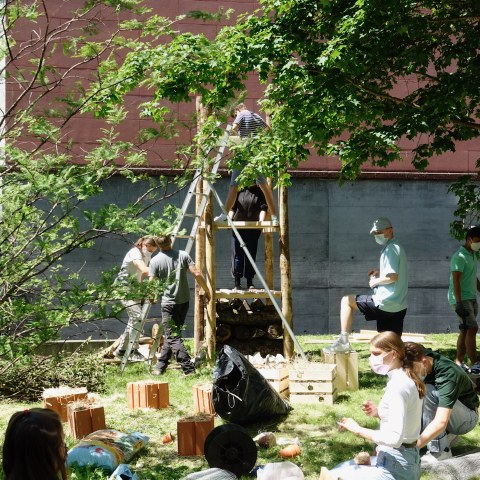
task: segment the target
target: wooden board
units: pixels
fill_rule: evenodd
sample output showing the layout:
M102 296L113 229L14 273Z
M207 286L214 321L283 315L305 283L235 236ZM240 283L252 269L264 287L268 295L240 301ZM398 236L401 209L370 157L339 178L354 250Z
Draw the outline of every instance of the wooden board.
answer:
M244 290L226 289L220 289L216 291L215 298L219 299L220 298L270 298L268 293L263 289ZM277 290L272 290L271 293L276 298L281 297L281 292Z

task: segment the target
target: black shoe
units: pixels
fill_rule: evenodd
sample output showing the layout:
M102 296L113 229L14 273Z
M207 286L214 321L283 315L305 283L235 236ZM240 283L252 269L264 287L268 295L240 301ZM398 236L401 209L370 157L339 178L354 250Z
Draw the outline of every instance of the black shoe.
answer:
M166 369L166 367L164 368L160 368L162 367L158 366L158 362L153 369L151 373L154 375L158 376L164 374Z
M235 289L240 290L242 290L241 281L242 280L238 277L235 277Z

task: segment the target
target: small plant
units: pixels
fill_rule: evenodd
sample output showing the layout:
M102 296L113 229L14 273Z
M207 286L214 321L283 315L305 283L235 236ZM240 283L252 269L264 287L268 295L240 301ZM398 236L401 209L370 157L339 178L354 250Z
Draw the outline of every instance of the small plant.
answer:
M44 357L37 355L7 364L7 362L0 362L0 370L2 374L0 381L0 398L7 399L15 399L25 401L37 401L44 389L66 385L72 387L85 387L92 392L101 392L105 391L106 373L106 366L97 354L88 354L79 352L66 356L60 355Z

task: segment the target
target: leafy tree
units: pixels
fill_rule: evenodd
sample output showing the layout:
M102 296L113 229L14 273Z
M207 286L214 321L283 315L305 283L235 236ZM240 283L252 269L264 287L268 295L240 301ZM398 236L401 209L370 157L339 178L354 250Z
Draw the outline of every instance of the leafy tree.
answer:
M270 115L273 129L252 144L234 147L239 158L248 154L250 169L243 173L244 184L252 181L255 168L288 184L288 169L294 167L311 153L338 156L341 161L340 180L354 180L366 162L384 168L393 161L403 160L398 141L410 141L414 144L412 164L417 170L425 170L432 156L454 151L458 142L478 138L480 130L478 74L480 63L479 34L480 5L477 0L427 1L395 0L384 2L377 0L287 0L262 0L258 10L238 19L234 25L223 28L213 41L201 35L169 33L174 40L162 44L147 42L134 45L120 68L132 81L120 85L115 80L116 73L112 70L103 83L109 86L101 102L118 101L123 93L139 85L147 85L155 91L146 111L154 118L162 114L161 99L187 100L191 94L200 94L218 115L244 87L247 74L255 72L266 85L262 106ZM467 213L461 208L453 230L458 229ZM464 181L452 188L459 195L470 185Z
M176 184L164 177L153 179L138 173L138 169L145 166L151 139L139 138L136 131L129 139L121 138L118 127L127 113L120 108L105 112L98 124L98 137L92 145L77 144L71 124L78 118L89 118L97 97L103 93L102 85L89 89L113 56L122 54L122 49L144 30L167 27L173 20L152 17L133 33L131 24L122 24L120 13L128 9L132 18L151 15L138 0L86 1L84 7L66 16L64 23L53 17L48 2L38 1L7 0L2 3L2 39L0 45L2 56L1 74L7 86L8 99L0 125L2 154L0 164L0 375L14 365L39 359L31 355L39 344L57 337L60 330L65 326L120 316L123 307L118 303L118 298L147 294L148 284L126 289L111 285L116 272L106 272L99 281L86 280L77 272L66 268L70 256L79 249L89 249L100 237L119 238L132 234L156 234L170 230L177 212L167 200L186 183L180 177ZM105 204L95 209L92 200L99 201L106 185L115 176L121 176L128 182L143 182L143 195L125 206ZM170 130L156 132L157 137L172 135ZM16 390L0 384L0 392ZM110 25L116 19L115 29Z

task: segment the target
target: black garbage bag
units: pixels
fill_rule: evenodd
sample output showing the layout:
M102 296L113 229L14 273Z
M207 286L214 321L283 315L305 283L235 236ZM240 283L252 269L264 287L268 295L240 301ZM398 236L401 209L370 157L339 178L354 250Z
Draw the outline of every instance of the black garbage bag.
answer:
M244 425L255 421L267 419L274 416L287 414L293 408L271 386L268 382L242 354L226 344L220 351L214 369L212 398L215 411L221 418L237 424Z

